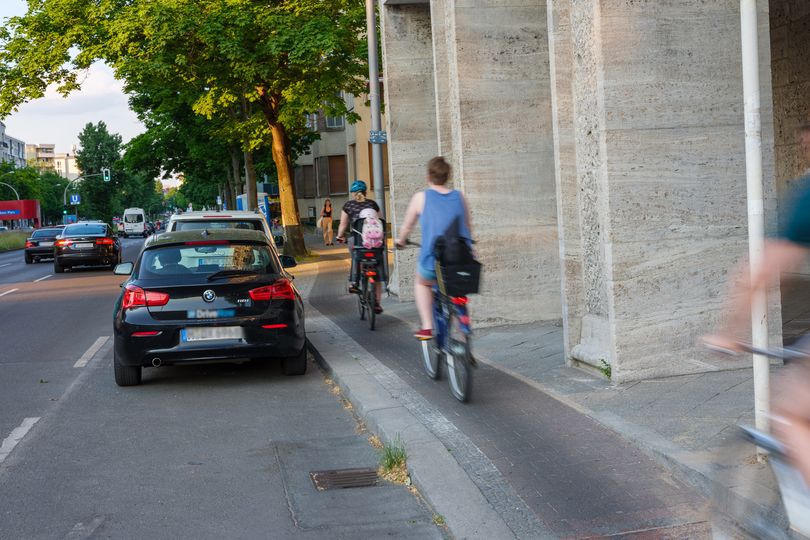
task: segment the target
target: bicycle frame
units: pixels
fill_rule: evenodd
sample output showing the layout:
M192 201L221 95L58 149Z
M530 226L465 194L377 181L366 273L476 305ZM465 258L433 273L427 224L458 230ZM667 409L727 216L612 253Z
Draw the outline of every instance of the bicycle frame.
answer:
M447 346L448 331L447 327L450 319L451 311L456 317L459 322L460 328L466 337L472 333L470 316L468 314L467 301L467 297L449 297L443 294L439 291L437 286L434 286L434 303L433 307L434 311L434 337L438 348L443 349Z

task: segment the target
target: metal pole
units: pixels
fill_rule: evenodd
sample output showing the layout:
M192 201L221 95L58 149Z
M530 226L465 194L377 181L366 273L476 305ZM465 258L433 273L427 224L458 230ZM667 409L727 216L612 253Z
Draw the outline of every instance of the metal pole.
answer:
M16 195L18 202L20 199L20 197L17 191L12 185L2 182L0 182L1 185L4 185L10 188L15 194L15 197Z
M750 270L751 280L756 275L762 263L764 247L764 218L760 91L757 4L756 0L741 0L741 33L745 115L745 136ZM767 357L754 354L753 359L753 368L755 411L755 422L758 429L768 431L769 397L769 361ZM754 347L768 348L767 296L764 289L754 294L751 307L752 343Z
M385 135L381 127L381 113L379 79L379 69L376 12L376 0L366 0L366 7L369 65L369 96L371 112L371 130L369 139L372 144L372 160L373 182L375 198L380 208L380 217L385 219L385 201L382 145L385 141Z

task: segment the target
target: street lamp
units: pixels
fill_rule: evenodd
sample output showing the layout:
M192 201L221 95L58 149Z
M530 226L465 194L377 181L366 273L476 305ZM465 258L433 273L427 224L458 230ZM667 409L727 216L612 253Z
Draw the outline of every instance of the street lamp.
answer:
M371 112L371 128L369 139L372 145L372 166L374 191L380 210L380 217L385 219L384 179L382 146L386 141L386 133L382 130L381 123L380 88L379 81L377 29L376 16L376 0L366 0L367 35L368 39L369 85L369 97Z
M0 182L0 185L3 185L9 187L14 193L18 201L20 200L20 197L17 191L13 186L9 184L4 182Z

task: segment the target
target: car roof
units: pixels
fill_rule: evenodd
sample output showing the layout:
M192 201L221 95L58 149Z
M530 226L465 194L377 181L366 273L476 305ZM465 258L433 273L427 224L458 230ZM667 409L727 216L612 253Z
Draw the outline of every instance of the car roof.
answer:
M171 220L193 220L208 219L212 220L217 219L230 219L234 218L243 219L265 219L262 214L250 211L238 210L240 211L225 211L221 212L215 211L199 211L185 212L181 214L174 214L171 216Z
M183 243L191 241L212 241L223 240L239 242L239 241L258 242L269 245L267 237L263 231L259 231L239 229L213 229L209 231L202 231L198 230L190 231L165 232L158 235L154 235L148 238L145 243L145 248L159 246L159 245Z

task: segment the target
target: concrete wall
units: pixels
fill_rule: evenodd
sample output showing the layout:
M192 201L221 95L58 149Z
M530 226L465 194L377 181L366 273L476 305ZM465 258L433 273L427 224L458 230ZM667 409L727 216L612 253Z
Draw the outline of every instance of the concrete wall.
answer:
M552 25L557 67L572 60L564 40L570 34L573 50L573 130L579 224L573 209L570 142L570 115L563 106L557 113L559 177L563 210L563 258L573 267L567 275L576 280L576 232L581 235L582 292L574 284L565 287L570 341L576 342L576 324L570 323L571 313L582 313L579 344L572 348L574 358L599 366L603 360L611 365L615 382L715 369L695 341L712 327L721 313L728 272L747 252L743 110L739 16L739 1L719 0L710 3L685 0L652 3L615 0L588 2L561 0L552 3L560 19L570 7L570 33L560 21ZM771 225L775 214L770 99L767 6L763 6L763 136ZM557 101L566 103L567 72L558 70L555 85ZM771 311L773 327L779 328L778 300Z
M559 250L558 243L546 6L544 1L493 0L483 6L477 1L443 0L445 41L449 84L439 83L437 88L447 88L447 99L440 95L440 103L450 106L449 115L443 110L439 113L441 133L450 132L455 172L455 186L463 191L470 205L478 254L485 266L482 293L475 301L476 324L482 325L559 319L561 315ZM443 65L443 54L438 54L437 66ZM450 130L444 129L442 121L450 120Z
M383 71L385 75L384 98L386 105L386 129L388 133L388 157L390 185L390 206L389 221L396 232L404 217L407 206L413 194L425 186L426 162L439 152L436 123L435 83L433 73L433 49L431 31L430 5L426 4L414 5L393 5L383 4L381 20L383 55ZM415 268L416 250L395 251L390 287L402 300L413 299L413 280ZM418 240L418 233L411 238Z
M806 0L770 0L770 18L771 46L777 184L780 196L784 196L790 189L791 180L795 179L810 169L810 156L804 154L800 150L795 129L802 123L810 122L810 3Z

